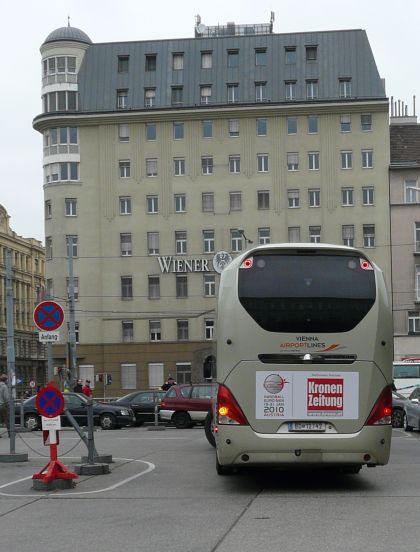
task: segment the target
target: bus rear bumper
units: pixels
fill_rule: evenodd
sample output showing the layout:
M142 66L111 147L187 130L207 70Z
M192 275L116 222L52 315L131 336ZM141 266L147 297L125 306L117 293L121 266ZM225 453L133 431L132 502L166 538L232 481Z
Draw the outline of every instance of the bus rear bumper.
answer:
M256 433L248 426L235 426L219 425L215 435L218 461L221 466L243 467L248 466L262 466L297 465L301 464L326 466L363 465L375 466L387 464L389 459L392 429L390 425L364 426L359 432L351 434L268 434Z

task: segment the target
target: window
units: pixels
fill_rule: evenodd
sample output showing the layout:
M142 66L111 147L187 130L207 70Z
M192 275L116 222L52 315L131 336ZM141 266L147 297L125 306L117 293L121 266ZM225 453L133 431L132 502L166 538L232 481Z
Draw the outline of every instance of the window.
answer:
M129 178L131 175L131 169L130 160L123 160L119 161L119 174L120 178Z
M183 158L174 158L174 175L177 176L184 176L185 174L185 159Z
M44 141L44 156L53 155L58 153L62 154L69 153L79 153L78 136L78 127L60 127L58 128L51 128L45 131L43 135Z
M362 131L371 131L372 129L372 115L370 114L361 114L361 127Z
M297 118L295 117L287 117L287 134L296 134L297 132Z
M204 295L207 297L214 297L216 294L216 289L215 274L213 273L206 273L203 275L204 291Z
M76 73L76 57L72 56L55 56L44 59L42 63L43 65L43 77L46 77L48 75L52 75L66 73ZM47 80L46 83L50 84L57 81L54 80ZM72 80L68 80L68 82L73 82Z
M419 203L419 194L418 185L416 180L405 180L404 183L404 195L405 203Z
M158 213L159 209L158 195L147 195L146 197L147 213L150 214L154 214Z
M125 342L133 342L134 338L134 330L133 321L131 320L124 320L126 321L122 321L122 341Z
M314 134L318 133L319 125L319 117L317 116L308 116L307 120L308 126L308 133L310 134Z
M419 265L415 265L415 299L416 301L420 301L420 267Z
M79 297L79 278L77 277L73 277L73 297L75 301L78 301ZM69 299L70 295L70 289L69 285L70 279L66 277L66 290L67 296Z
M158 255L159 253L159 232L148 232L147 234L148 254L151 255Z
M69 111L73 111L77 110L78 106L77 97L77 92L73 91L59 91L57 92L52 92L48 93L43 96L43 102L44 112Z
M309 189L308 192L309 207L320 207L320 189Z
M59 181L79 181L79 162L61 162L59 163L55 163L47 164L44 168L44 173L45 183L51 183Z
M46 296L50 298L53 297L54 297L54 290L53 283L53 279L50 278L46 280Z
M52 237L46 237L45 243L46 249L46 259L52 259Z
M145 88L144 95L144 97L145 107L149 108L154 106L156 101L156 89L154 88Z
M174 122L173 125L173 138L176 140L184 139L184 123L182 122Z
M296 152L290 152L292 153L287 153L287 170L290 171L297 171L299 168L299 154Z
M186 196L183 192L183 194L175 194L174 196L174 200L175 212L180 213L186 212Z
M342 194L342 206L354 206L354 199L353 188L342 188L341 192Z
M285 81L285 96L286 100L295 100L296 98L296 81Z
M179 298L187 298L188 296L188 282L187 275L185 274L176 274L176 297Z
M117 109L127 109L128 107L128 92L127 88L122 90L117 90Z
M269 158L268 159L268 154L257 154L257 171L260 172L268 172L268 168L269 168L268 162Z
M306 61L316 61L317 59L317 46L307 46L305 47L306 51Z
M240 156L238 155L230 155L229 158L229 172L232 174L239 174L240 172Z
M361 151L362 163L362 168L373 168L373 150L363 150Z
M212 67L212 52L201 52L201 68L204 69L211 69Z
M351 130L351 116L349 115L341 115L340 118L340 128L341 132L350 132Z
M77 216L77 199L75 198L65 198L65 216Z
M342 233L343 245L353 247L354 245L354 226L352 225L343 225L342 228Z
M340 98L348 98L352 96L351 78L346 78L344 79L339 79L339 94Z
M183 64L184 58L183 53L174 53L172 59L172 67L174 71L183 69Z
M266 84L265 82L261 82L259 83L255 83L255 94L256 102L261 102L266 101Z
M210 319L205 319L204 323L205 329L204 331L206 340L212 340L214 337L214 320Z
M119 199L119 209L120 215L131 215L132 213L131 197L129 196L120 196Z
M191 363L177 363L176 368L176 381L180 384L182 383L187 384L191 384Z
M213 122L208 120L204 121L202 121L202 137L205 138L212 138L213 134L212 132L213 128Z
M52 204L51 200L46 200L44 203L44 213L45 219L48 219L52 217Z
M420 313L417 311L409 311L408 314L408 332L409 334L413 334L420 333ZM418 298L418 293L416 295Z
M318 97L318 80L307 80L306 83L306 95L307 99L317 99Z
M241 192L230 192L229 195L230 207L230 211L237 211L242 210L242 196Z
M125 300L132 299L133 295L132 276L121 276L121 299Z
M174 105L182 105L183 101L183 87L181 86L175 86L171 88L171 104Z
M373 225L363 225L363 233L364 247L368 248L372 248L375 247L375 226Z
M76 257L78 256L78 236L76 235L67 235L66 238L66 256L69 257L69 256Z
M121 364L120 368L121 372L121 385L122 389L128 389L137 390L137 369L136 364Z
M340 152L341 158L341 168L344 169L352 169L352 152L350 151L342 151Z
M119 133L118 135L119 137L119 141L122 142L129 142L130 136L130 129L129 125L119 125L118 129Z
M310 226L309 229L309 235L310 243L320 243L321 241L321 227L319 226Z
M239 85L237 84L228 84L227 87L227 102L230 103L237 103L239 100Z
M267 134L267 119L265 118L258 118L256 121L256 128L257 136L266 136Z
M299 197L299 190L288 190L287 194L288 200L288 207L291 208L297 208L300 206Z
M290 64L295 64L296 62L296 47L285 47L285 64L289 65Z
M187 252L187 232L185 231L175 231L175 249L177 254L186 254Z
M299 243L300 241L300 227L289 227L288 230L288 239L289 243Z
M238 137L239 135L239 120L235 119L228 121L228 126L229 136L232 137Z
M319 170L320 166L320 156L319 152L308 152L308 166L309 170Z
M270 207L270 196L269 191L257 191L257 206L259 210L263 210L271 208Z
M202 193L202 211L205 212L214 212L214 193L212 192L208 192L206 193Z
M145 126L145 137L147 141L155 141L157 136L157 130L156 123L147 123Z
M363 205L374 205L374 187L372 186L367 186L362 188L362 191Z
M420 222L415 222L415 228L414 226L415 236L415 247L414 251L417 253L420 253Z
M230 231L231 243L231 251L235 253L239 252L243 250L243 238L242 233L238 231L240 230L235 229L231 229Z
M132 234L130 233L120 233L120 248L121 256L131 256L132 254Z
M189 339L189 333L188 320L177 320L177 339L181 341L181 340L185 340L184 341Z
M150 54L145 56L145 71L148 72L155 72L156 70L156 62L157 58L156 54Z
M267 52L265 48L260 48L262 49L256 49L255 52L255 65L258 66L263 66L267 65Z
M159 299L160 297L160 278L157 274L152 276L148 276L148 298L151 299Z
M270 243L270 228L259 228L258 231L258 242L261 246L262 245Z
M239 51L237 50L229 50L227 54L227 64L229 68L235 68L239 66Z
M161 341L161 324L160 320L149 320L149 331L150 341L155 342Z
M212 91L212 86L210 85L206 85L204 86L200 86L200 103L203 104L207 104L211 103Z
M128 72L129 68L129 56L125 55L120 55L122 56L118 56L118 71L119 73Z
M211 175L213 172L213 157L207 156L209 157L203 157L201 158L202 172L203 175Z
M156 177L158 174L157 159L155 158L150 158L146 159L146 176L149 177Z
M203 252L206 253L211 253L215 251L215 239L214 230L203 230L202 234L203 236Z

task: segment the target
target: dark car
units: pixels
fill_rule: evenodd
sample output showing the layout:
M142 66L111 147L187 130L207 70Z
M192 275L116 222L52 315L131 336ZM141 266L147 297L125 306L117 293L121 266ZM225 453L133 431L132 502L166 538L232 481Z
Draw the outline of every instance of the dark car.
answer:
M135 425L140 426L146 422L154 422L155 418L155 407L160 405L161 400L166 392L162 390L138 390L109 403L110 404L121 407L123 406L131 408L135 415Z
M406 403L408 399L399 393L394 391L392 393L392 417L391 419L392 423L392 427L397 428L402 428L404 424L404 408Z
M93 409L94 425L98 425L103 429L113 429L125 426L132 426L135 422L134 412L125 406L116 406L98 402L93 400ZM87 426L87 396L71 392L63 394L65 406L69 410L80 426ZM37 430L42 428L41 416L37 410L35 400L35 395L23 402L24 427L33 430ZM20 404L15 406L15 422L20 425L21 409ZM64 412L61 416L61 426L71 425Z
M177 428L181 429L191 427L198 423L204 424L207 414L211 410L216 391L216 384L184 384L172 386L166 393L161 402L160 409L160 416L161 420L174 423Z

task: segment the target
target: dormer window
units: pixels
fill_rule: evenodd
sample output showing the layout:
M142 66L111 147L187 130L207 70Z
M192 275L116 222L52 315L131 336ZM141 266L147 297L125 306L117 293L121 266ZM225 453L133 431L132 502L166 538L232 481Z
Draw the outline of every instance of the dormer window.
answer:
M316 61L317 59L317 46L312 45L310 46L306 46L306 61Z

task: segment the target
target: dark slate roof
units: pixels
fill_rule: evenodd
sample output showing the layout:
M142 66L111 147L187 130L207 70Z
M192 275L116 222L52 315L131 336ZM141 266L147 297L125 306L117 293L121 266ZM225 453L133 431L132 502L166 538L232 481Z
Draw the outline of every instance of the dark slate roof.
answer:
M391 165L398 167L420 166L420 125L414 124L405 124L400 125L396 124L391 124L390 129L390 147Z
M65 26L67 27L62 27L55 30L48 35L44 42L44 44L52 42L61 41L68 41L79 42L88 44L92 44L92 42L88 35L81 30L77 28L69 26Z
M339 78L351 78L353 100L386 99L385 93L366 34L365 30L345 30L320 32L181 39L92 44L86 52L79 74L79 112L115 111L117 90L128 89L128 109L144 109L144 88L156 87L156 109L171 108L171 86L183 86L183 107L200 106L200 85L212 84L212 106L226 105L227 84L236 82L239 86L239 104L255 104L255 82L266 82L267 103L285 103L285 81L296 80L296 102L306 102L306 79L319 79L318 101L339 101ZM267 65L255 66L255 48L267 48ZM239 50L239 67L227 68L227 52L233 49ZM172 53L184 53L184 69L177 71L172 71ZM201 55L203 51L213 51L213 65L211 69L201 69ZM145 54L155 54L157 58L156 71L145 72ZM296 47L297 61L293 65L285 63L285 47ZM125 73L118 73L118 56L129 56L129 70ZM317 61L307 61L305 48L309 45L317 45Z

